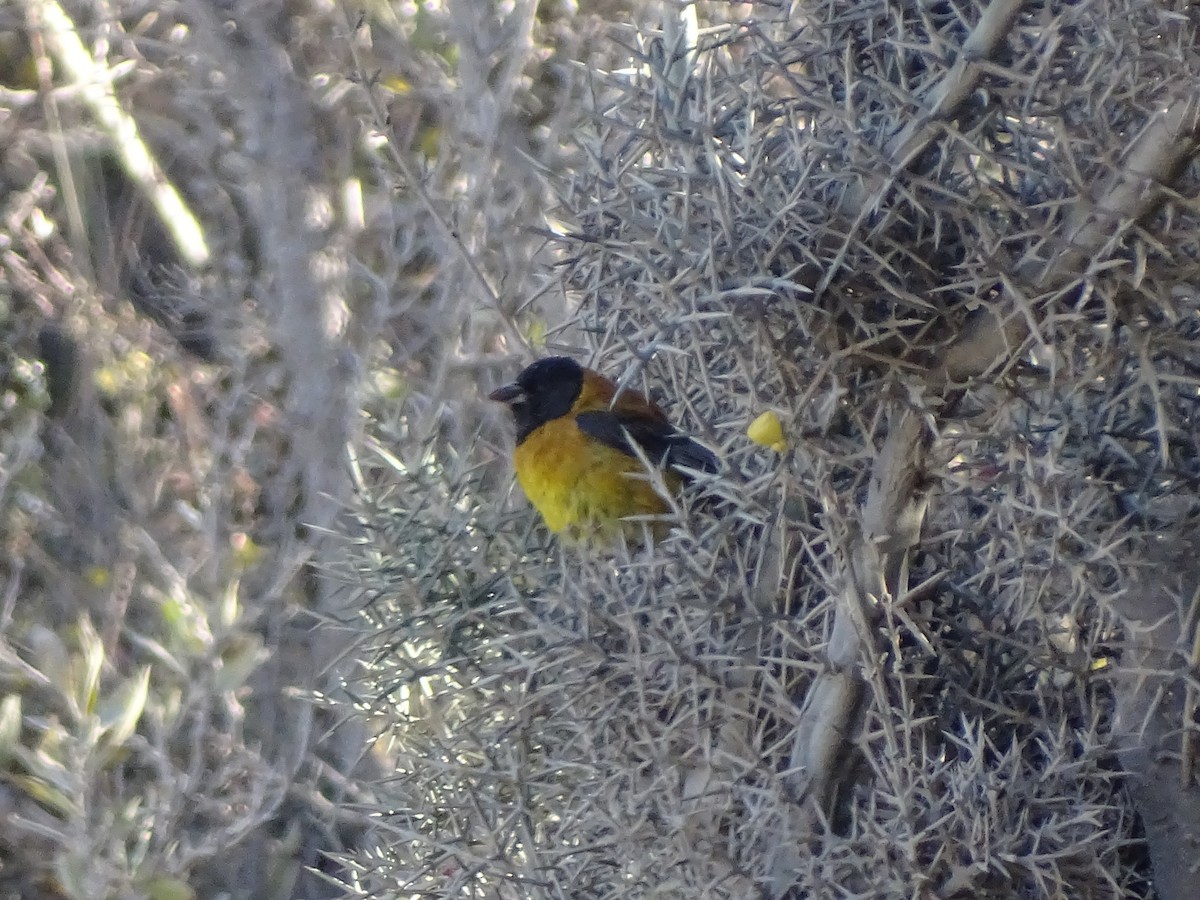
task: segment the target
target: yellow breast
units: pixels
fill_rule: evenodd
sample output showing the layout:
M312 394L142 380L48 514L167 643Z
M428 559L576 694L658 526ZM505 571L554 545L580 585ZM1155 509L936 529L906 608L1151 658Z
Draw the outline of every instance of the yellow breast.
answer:
M670 507L648 481L639 460L589 438L580 431L572 418L565 417L548 422L535 429L515 450L515 466L518 480L530 501L540 512L550 530L557 533L567 529L593 530L608 533L619 527L619 520L627 516L660 515ZM668 481L674 488L677 479L669 474Z

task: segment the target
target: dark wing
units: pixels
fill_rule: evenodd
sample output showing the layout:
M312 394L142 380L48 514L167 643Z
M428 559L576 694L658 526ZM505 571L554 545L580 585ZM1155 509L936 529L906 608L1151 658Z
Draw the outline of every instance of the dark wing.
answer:
M651 462L716 473L719 464L713 453L686 435L678 432L667 423L656 417L628 412L607 410L582 412L575 417L581 431L600 442L632 456L636 456L627 439L632 439Z

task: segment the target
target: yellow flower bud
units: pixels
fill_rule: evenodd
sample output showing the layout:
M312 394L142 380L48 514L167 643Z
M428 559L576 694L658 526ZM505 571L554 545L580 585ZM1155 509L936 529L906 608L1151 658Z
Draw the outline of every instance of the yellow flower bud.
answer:
M747 430L747 436L754 442L760 445L768 447L778 453L784 453L788 448L788 444L785 438L781 422L777 414L771 410L759 415L750 425Z

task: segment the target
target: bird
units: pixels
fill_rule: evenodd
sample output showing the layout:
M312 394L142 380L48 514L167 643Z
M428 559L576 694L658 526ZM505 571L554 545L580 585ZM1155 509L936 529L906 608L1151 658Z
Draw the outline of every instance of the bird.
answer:
M718 457L695 440L674 428L661 408L634 389L619 390L614 381L568 357L557 356L538 359L524 369L513 382L491 391L488 399L508 405L516 425L515 470L522 489L551 532L577 538L610 538L619 533L628 537L641 531L627 516L662 516L670 505L649 480L635 445L647 461L663 470L663 481L671 491L678 491L694 472L718 472Z

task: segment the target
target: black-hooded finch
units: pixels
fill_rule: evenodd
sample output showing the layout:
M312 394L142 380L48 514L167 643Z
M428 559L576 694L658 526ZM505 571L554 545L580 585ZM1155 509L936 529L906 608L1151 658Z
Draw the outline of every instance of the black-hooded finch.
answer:
M713 453L673 427L661 409L636 390L619 391L613 381L562 356L540 359L523 370L514 382L494 390L489 397L510 407L516 424L515 468L519 483L552 532L605 537L622 530L621 520L630 516L659 516L668 510L669 504L655 489L632 445L652 464L663 468L663 480L669 489L677 491L688 476L683 469L716 472L719 464Z

